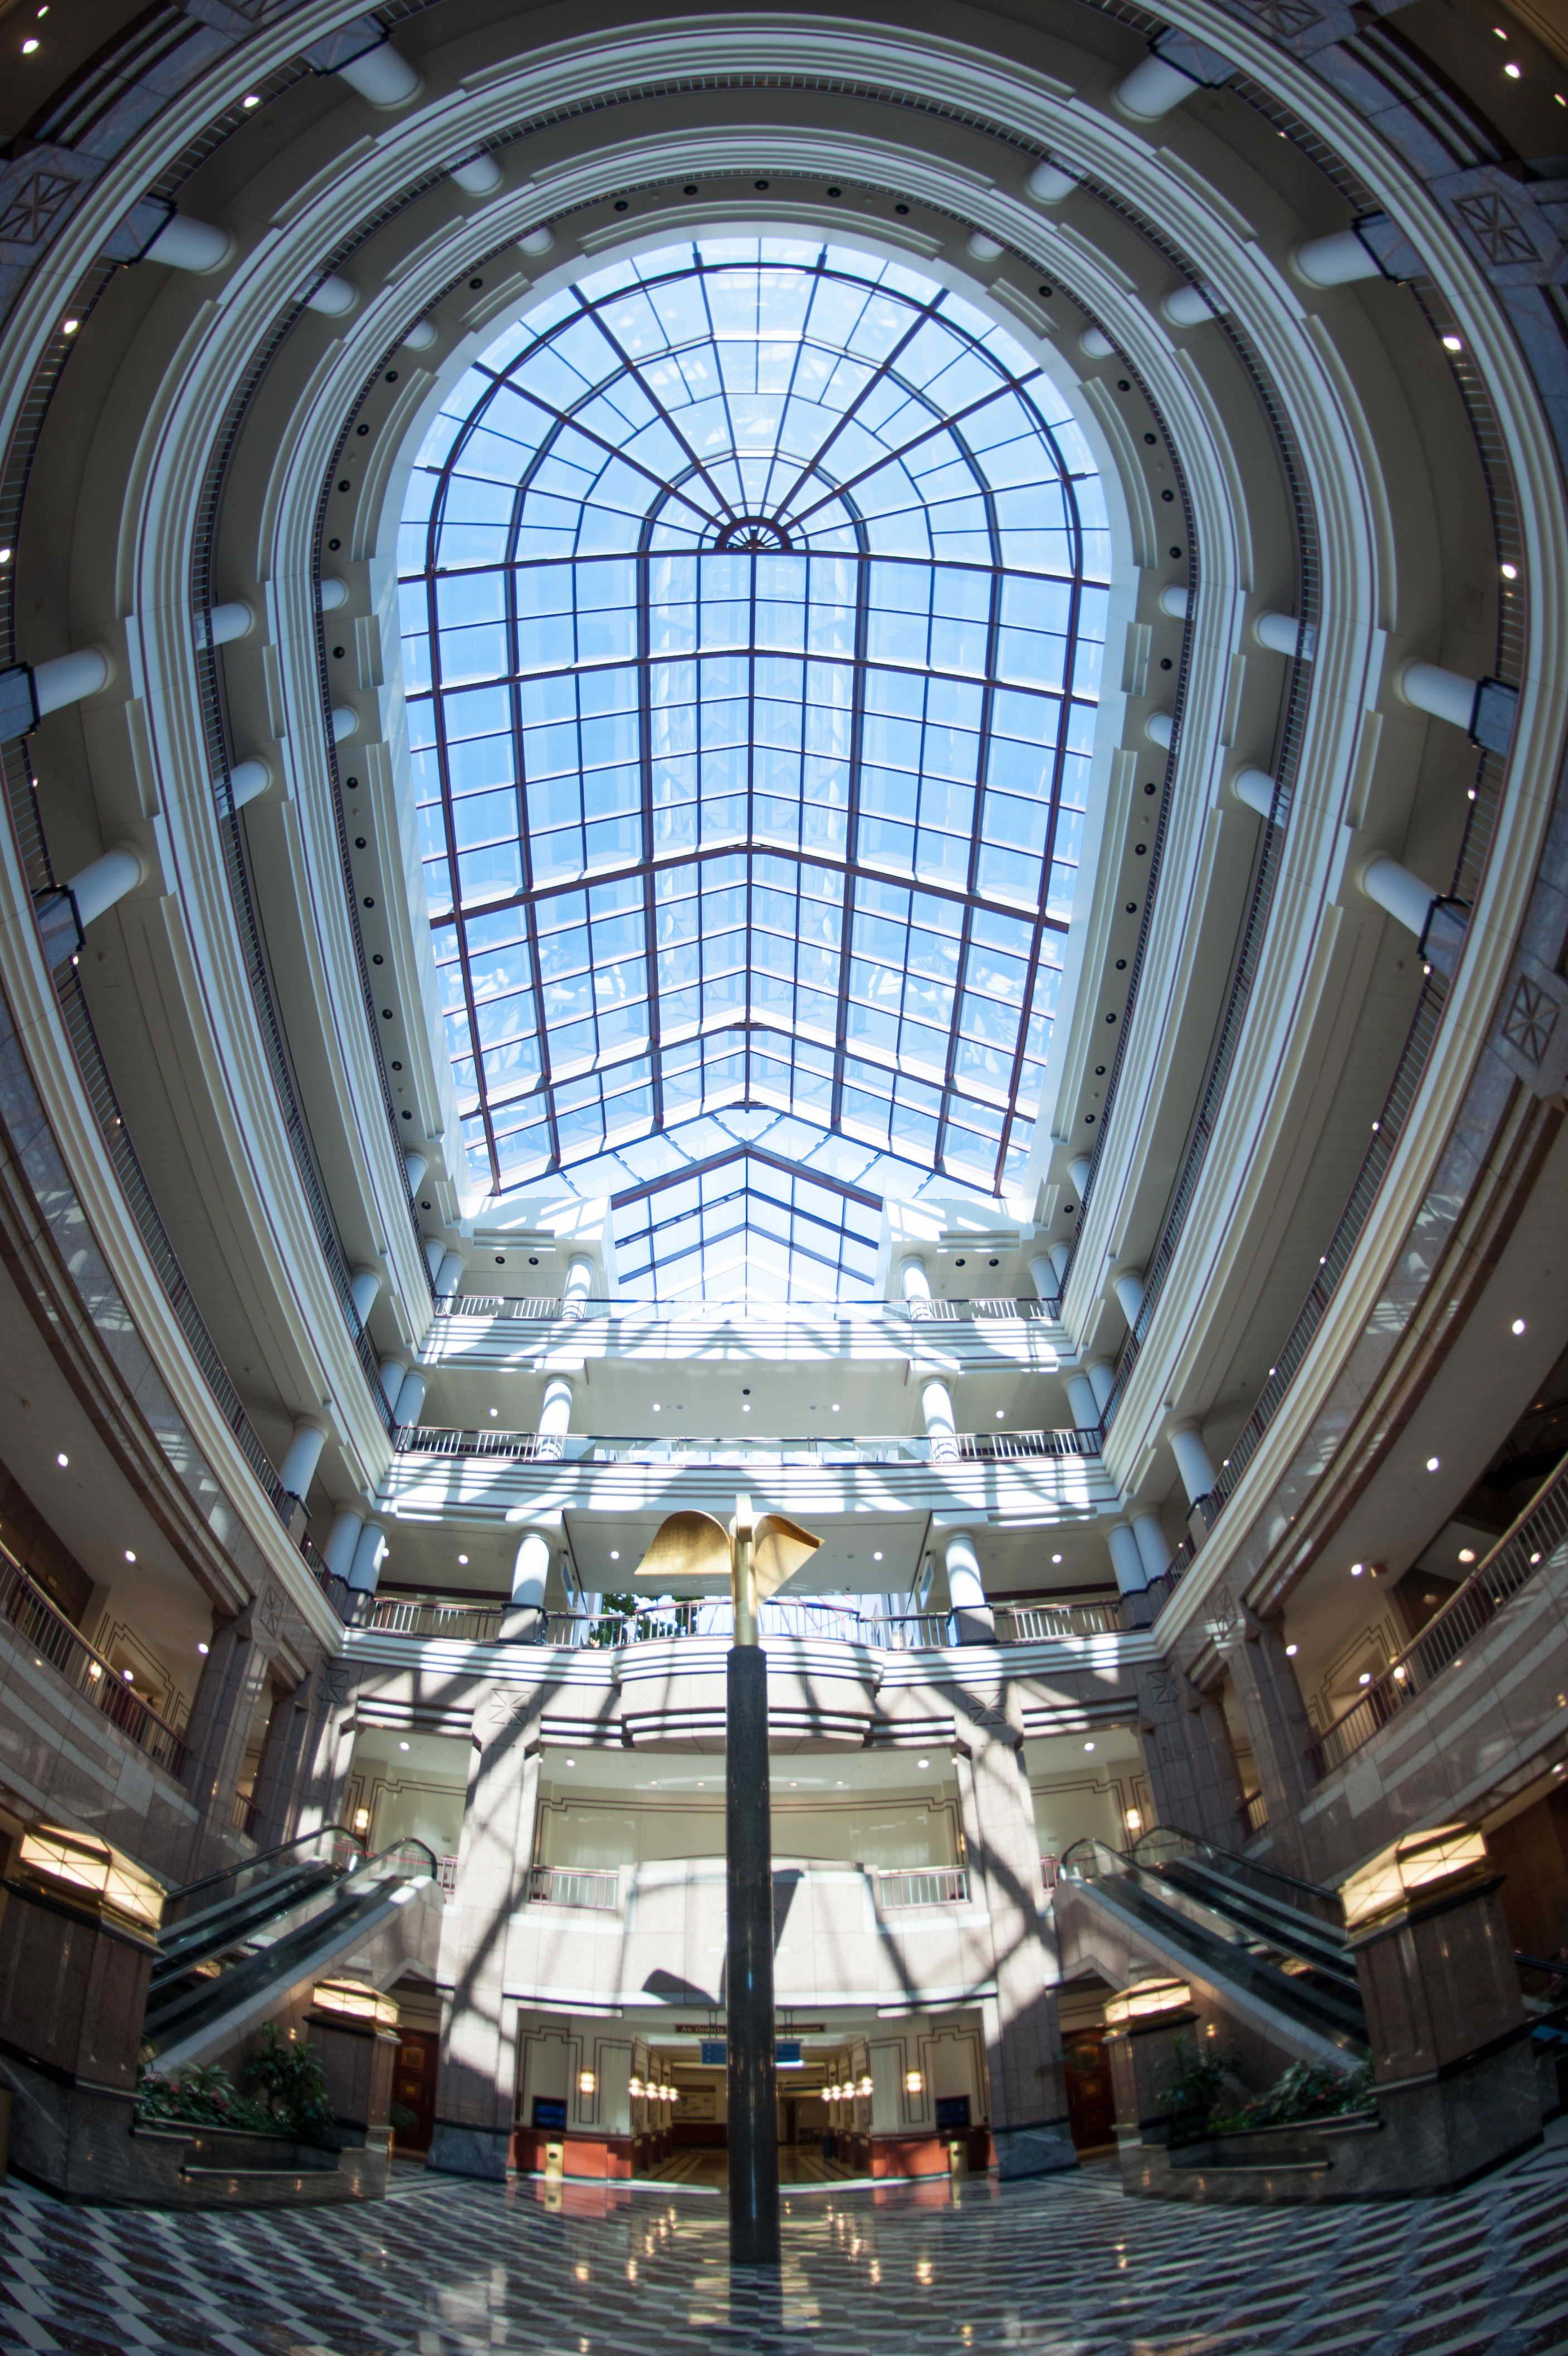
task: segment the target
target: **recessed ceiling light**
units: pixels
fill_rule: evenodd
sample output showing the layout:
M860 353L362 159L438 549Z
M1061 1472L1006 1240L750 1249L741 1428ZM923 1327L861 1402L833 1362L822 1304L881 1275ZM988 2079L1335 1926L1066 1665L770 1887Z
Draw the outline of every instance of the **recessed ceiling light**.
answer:
M610 1561L618 1561L620 1558L619 1549L611 1549L609 1556Z
M1090 1753L1094 1751L1096 1746L1092 1740L1085 1742L1083 1747L1086 1753Z
M467 1566L470 1558L466 1554L459 1554L456 1558L459 1566L464 1567Z
M1359 1677L1359 1684L1364 1687L1369 1685L1371 1681L1371 1672L1362 1672Z
M1476 1559L1476 1554L1474 1549L1467 1547L1459 1549L1458 1558L1461 1563L1473 1563Z
M199 1655L205 1656L209 1654L209 1645L206 1643L199 1643L197 1648Z
M922 1759L918 1762L918 1767L923 1771L929 1768L929 1762L926 1759Z
M1286 1645L1285 1650L1287 1657L1295 1657L1298 1653L1298 1645L1293 1643Z
M564 1762L566 1768L575 1768L575 1759L571 1758L567 1758Z
M1060 1565L1064 1558L1061 1553L1054 1553L1051 1558L1053 1565Z
M1441 339L1444 348L1451 353L1455 354L1464 349L1462 339L1457 334L1449 333L1443 336Z
M874 1552L874 1560L879 1562L884 1559L884 1555L882 1550L877 1550Z
M656 1414L660 1412L660 1405L657 1402L653 1402L651 1408L651 1412Z
M840 1411L840 1403L832 1402L831 1408L831 1412L837 1413Z
M995 1411L995 1419L1004 1419L1004 1409L999 1409Z
M401 1752L407 1753L410 1750L410 1744L408 1740L400 1740L399 1747Z
M62 1451L57 1454L57 1464L63 1469L69 1465L69 1455Z
M134 1550L126 1549L124 1553L124 1558L127 1563L134 1564L137 1558Z
M252 110L258 106L262 102L258 94L247 94L242 101L243 109Z
M1440 1469L1441 1460L1435 1455L1426 1459L1426 1470L1430 1472L1434 1472Z
M1364 1564L1359 1561L1350 1565L1350 1576L1359 1577L1362 1575L1364 1569Z
M1527 1329L1524 1318L1516 1318L1512 1323L1511 1331L1517 1336L1523 1334Z
M124 1680L128 1683L134 1682L134 1671L127 1667L122 1673Z

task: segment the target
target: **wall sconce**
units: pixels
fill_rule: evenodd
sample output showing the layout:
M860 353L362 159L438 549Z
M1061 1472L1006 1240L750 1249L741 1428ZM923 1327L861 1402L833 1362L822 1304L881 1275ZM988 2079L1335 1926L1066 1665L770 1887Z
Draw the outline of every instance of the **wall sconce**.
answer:
M1142 1818L1141 1812L1133 1807L1125 1811L1125 1822L1129 1831L1135 1833L1142 1829Z
M596 2075L592 2070L583 2070L578 2073L577 2087L579 2094L587 2096L592 2096L596 2091Z
M353 1822L354 1831L362 1833L368 1831L371 1820L370 1810L364 1806L355 1811Z
M868 2073L862 2076L858 2083L858 2093L862 2098L869 2098L873 2094L874 2089L872 2078Z
M633 2072L628 2081L628 2094L633 2099L642 2097L644 2090L643 2083L639 2074Z
M915 2097L924 2093L924 2083L923 2074L918 2069L912 2069L905 2072L905 2091Z

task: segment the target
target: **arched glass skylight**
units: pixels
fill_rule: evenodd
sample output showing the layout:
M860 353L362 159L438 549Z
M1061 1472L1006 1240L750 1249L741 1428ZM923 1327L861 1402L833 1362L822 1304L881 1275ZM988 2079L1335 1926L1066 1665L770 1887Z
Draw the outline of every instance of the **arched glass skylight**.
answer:
M702 1158L774 1115L787 1161L905 1196L935 1173L991 1195L1023 1171L1038 1100L1077 876L1104 634L1111 552L1101 488L1084 440L1055 388L1002 328L918 272L832 245L731 238L671 247L605 270L538 305L497 339L453 389L411 475L399 544L404 677L430 916L472 1182L499 1195L557 1172L582 1192L618 1194Z

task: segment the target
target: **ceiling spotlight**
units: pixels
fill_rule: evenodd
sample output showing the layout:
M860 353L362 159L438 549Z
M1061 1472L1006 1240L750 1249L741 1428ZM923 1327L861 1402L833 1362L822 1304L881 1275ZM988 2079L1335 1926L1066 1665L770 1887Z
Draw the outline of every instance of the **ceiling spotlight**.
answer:
M1086 1753L1092 1753L1096 1747L1094 1741L1090 1740L1085 1742L1083 1747Z
M874 1560L879 1562L884 1559L884 1555L882 1550L875 1550L873 1557Z
M618 1561L620 1558L619 1549L611 1549L609 1556L610 1561Z
M466 1554L459 1554L456 1558L457 1562L460 1567L467 1567L470 1558Z
M69 1465L69 1455L62 1451L57 1454L57 1464L63 1469Z
M209 1645L206 1643L199 1643L197 1648L199 1655L205 1656L209 1654Z
M126 1549L124 1553L124 1558L127 1563L134 1564L137 1558L134 1550Z
M921 1759L917 1762L919 1770L924 1771L929 1768L929 1762L925 1759Z
M259 94L247 94L242 101L242 107L246 110L252 110L262 102Z
M839 1402L832 1402L831 1408L831 1412L837 1413L841 1410Z
M1522 1318L1517 1318L1512 1322L1511 1330L1515 1336L1522 1335L1527 1329L1526 1321Z
M1364 1564L1359 1561L1350 1565L1350 1575L1355 1578L1363 1575Z
M1286 1657L1296 1657L1299 1649L1296 1644L1293 1643L1286 1645L1285 1650Z
M1464 349L1462 339L1457 334L1448 333L1441 337L1443 348L1451 354L1457 354Z
M407 1753L410 1750L411 1746L407 1740L400 1740L399 1749L401 1752Z
M1426 1459L1426 1470L1430 1472L1434 1472L1439 1470L1441 1462L1440 1458L1434 1455Z
M1459 1549L1458 1557L1459 1562L1467 1564L1472 1563L1476 1560L1476 1551L1468 1547Z

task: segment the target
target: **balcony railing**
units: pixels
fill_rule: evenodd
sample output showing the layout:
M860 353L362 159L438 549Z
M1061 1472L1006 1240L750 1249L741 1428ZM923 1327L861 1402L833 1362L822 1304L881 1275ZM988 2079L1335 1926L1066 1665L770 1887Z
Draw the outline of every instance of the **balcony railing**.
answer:
M623 1438L581 1433L551 1434L478 1428L453 1429L402 1425L395 1433L395 1451L403 1456L499 1459L516 1462L654 1463L693 1468L749 1464L795 1465L831 1469L861 1465L932 1464L1042 1460L1099 1462L1101 1438L1098 1430L1024 1430L926 1436L770 1438L753 1440L678 1435Z
M574 1869L536 1866L532 1869L529 1890L529 1901L599 1912L618 1912L618 1870Z
M733 1634L733 1609L727 1597L642 1605L632 1612L549 1612L542 1617L532 1641L544 1647L616 1650L642 1643L699 1637L728 1640ZM863 1614L850 1608L814 1600L775 1599L760 1607L761 1637L826 1639L886 1651L943 1649L957 1644L957 1631L950 1612ZM457 1605L379 1596L370 1599L356 1624L375 1633L479 1644L497 1642L507 1605ZM1120 1633L1122 1624L1118 1602L1106 1601L995 1610L995 1641L1004 1645Z
M880 1323L1057 1322L1060 1300L1009 1296L912 1301L867 1300L789 1302L698 1298L638 1299L578 1296L506 1297L456 1294L437 1297L434 1306L436 1318L499 1319L547 1323L575 1323L601 1320L662 1323L698 1322L726 1323L743 1320L802 1323Z
M961 1868L873 1869L876 1904L882 1912L900 1911L964 1904L969 1901L968 1873Z
M1269 1821L1268 1805L1265 1794L1261 1790L1243 1798L1239 1813L1244 1837L1251 1837L1262 1833L1267 1826Z
M1551 1565L1563 1560L1568 1551L1568 1457L1564 1457L1525 1511L1402 1655L1359 1698L1352 1708L1308 1747L1307 1760L1315 1779L1321 1781L1367 1743L1390 1720L1418 1697L1448 1665L1460 1665L1465 1649L1482 1632L1504 1602Z
M34 1653L38 1665L46 1661L155 1763L176 1778L182 1777L190 1754L181 1738L142 1700L106 1658L94 1650L5 1550L0 1547L0 1612Z

